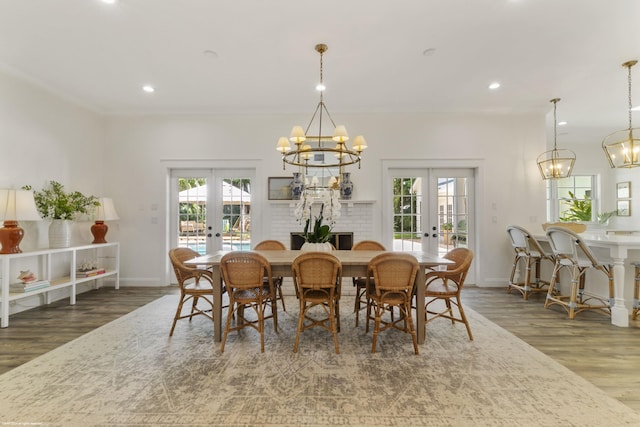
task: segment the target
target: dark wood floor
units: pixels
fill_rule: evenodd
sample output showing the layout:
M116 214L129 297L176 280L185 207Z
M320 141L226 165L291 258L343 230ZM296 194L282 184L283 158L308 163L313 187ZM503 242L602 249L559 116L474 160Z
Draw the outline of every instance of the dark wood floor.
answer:
M483 315L602 389L608 394L640 412L640 321L632 321L630 329L611 326L608 318L596 313L582 313L576 320L570 321L561 309L543 309L543 295L534 295L526 302L517 294L507 294L503 288L483 288L467 287L463 293L463 303ZM76 306L70 306L67 299L11 316L9 328L0 329L0 373L6 372L164 295L178 292L176 287L148 288L125 288L118 290L104 288L79 295Z

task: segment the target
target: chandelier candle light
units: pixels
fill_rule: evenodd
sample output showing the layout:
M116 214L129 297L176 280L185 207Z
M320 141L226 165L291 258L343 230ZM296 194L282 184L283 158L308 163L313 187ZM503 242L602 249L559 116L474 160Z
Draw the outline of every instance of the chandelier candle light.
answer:
M637 62L635 59L622 64L622 66L628 69L628 128L623 130L617 131L604 138L602 145L608 160L611 168L631 168L640 166L640 140L634 137L634 131L638 132L640 130L632 127L632 108L633 108L631 96L631 69Z
M556 107L561 98L555 98L549 101L554 105L553 115L554 125L554 146L553 150L547 151L538 156L537 162L540 172L544 180L551 179L556 179L570 177L576 157L575 153L573 151L566 149L557 149L557 130Z
M335 188L346 166L357 164L360 168L361 152L368 147L363 136L356 136L353 142L352 148L348 148L347 143L349 136L344 125L336 126L327 109L323 99L323 92L325 88L323 80L323 55L327 48L326 44L317 44L314 49L320 54L320 82L316 88L320 93L320 100L306 130L299 126L293 126L289 138L283 137L279 138L276 148L282 155L283 169L286 169L287 164L299 167L299 171L304 170L308 174L308 168L324 168L321 170L329 170L331 175L330 182L325 185L318 183L318 187ZM324 135L322 130L323 120L325 113L333 127L332 136ZM318 119L317 135L310 134L311 125ZM295 143L295 148L292 149L290 142ZM338 178L332 175L337 172Z

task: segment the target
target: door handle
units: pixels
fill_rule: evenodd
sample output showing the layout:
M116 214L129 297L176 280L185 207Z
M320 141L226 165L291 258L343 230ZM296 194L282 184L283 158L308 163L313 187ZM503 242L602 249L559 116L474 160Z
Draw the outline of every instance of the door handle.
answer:
M220 233L216 233L215 235L216 237L220 237L221 236Z
M437 238L437 234L435 233L431 236L435 238L436 236Z

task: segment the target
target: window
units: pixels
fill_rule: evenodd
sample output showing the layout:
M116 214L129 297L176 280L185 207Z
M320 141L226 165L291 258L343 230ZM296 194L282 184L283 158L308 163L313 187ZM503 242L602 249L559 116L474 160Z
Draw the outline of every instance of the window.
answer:
M559 220L588 222L595 221L594 214L597 210L593 208L594 204L597 208L597 196L595 193L596 184L595 186L596 175L575 175L569 177L556 180L551 180L547 181L547 221L554 222Z

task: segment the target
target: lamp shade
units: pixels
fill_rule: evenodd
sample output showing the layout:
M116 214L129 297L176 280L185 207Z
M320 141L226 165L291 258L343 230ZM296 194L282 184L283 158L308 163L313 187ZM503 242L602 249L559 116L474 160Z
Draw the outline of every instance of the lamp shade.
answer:
M28 190L0 189L0 218L3 222L3 226L0 230L0 254L4 254L19 253L23 251L18 247L24 235L24 230L18 226L18 220L25 221L31 221L42 220L35 203L33 192Z
M357 135L359 136L356 136L353 142L353 149L359 152L360 152L367 148L368 147L365 138L361 135Z
M341 143L345 142L349 139L348 134L344 125L339 125L335 127L332 138L335 142Z
M291 146L288 139L285 137L280 137L278 141L276 149L280 152L283 153L291 150Z
M302 127L300 126L294 126L291 131L289 140L296 143L296 144L300 144L300 143L305 141L306 140L306 136L304 131Z
M39 213L35 203L33 192L28 190L0 189L0 220L5 221L38 221L42 219Z
M119 220L119 217L114 207L113 201L111 198L103 197L99 199L100 205L97 209L97 213L96 220L106 221L110 221Z

